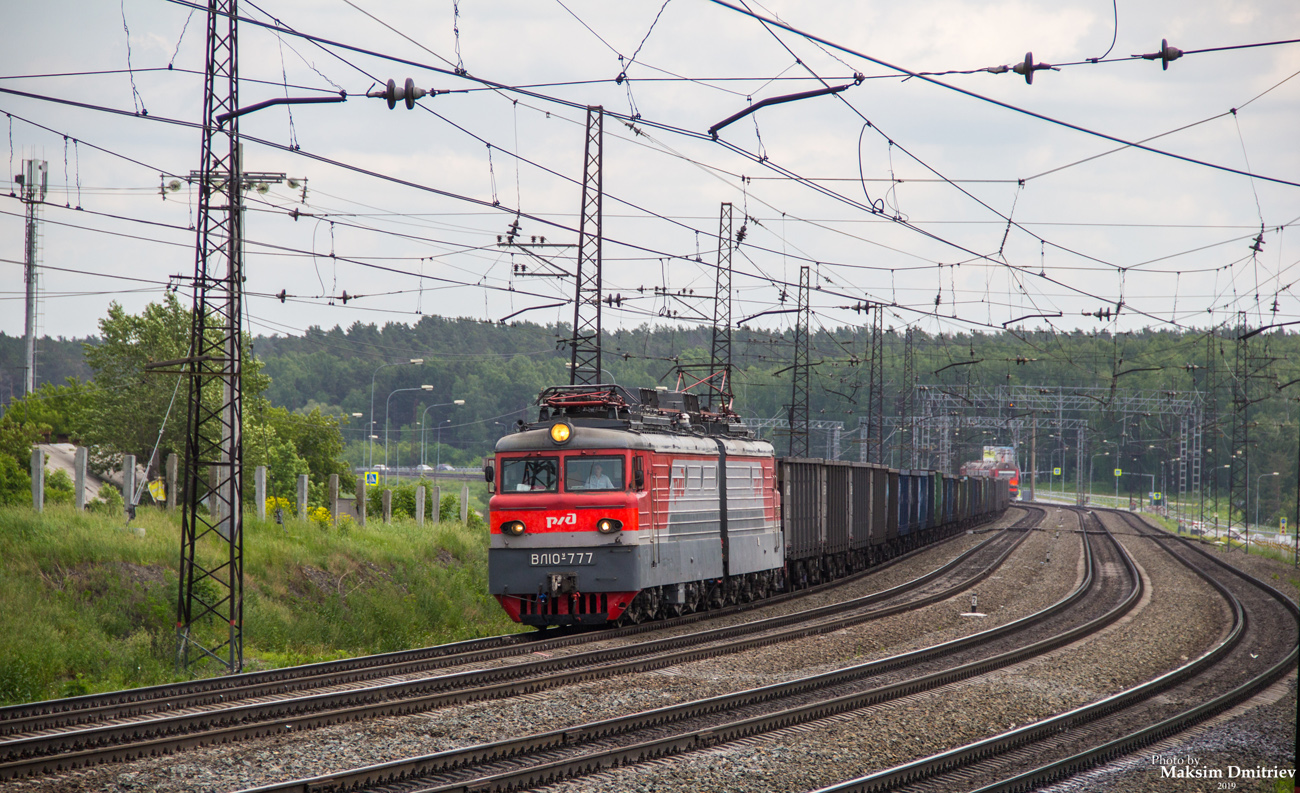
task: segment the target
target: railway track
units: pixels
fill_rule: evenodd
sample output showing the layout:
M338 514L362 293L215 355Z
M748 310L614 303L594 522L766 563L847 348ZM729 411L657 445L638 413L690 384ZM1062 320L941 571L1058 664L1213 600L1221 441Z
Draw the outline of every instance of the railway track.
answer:
M845 783L824 788L817 793L890 790L921 791L975 790L979 793L1026 791L1125 756L1183 731L1248 700L1295 668L1300 650L1300 611L1293 602L1265 583L1218 560L1192 542L1153 529L1129 513L1107 512L1142 538L1155 543L1213 587L1232 612L1232 627L1221 641L1199 657L1148 682L1086 706L1022 728Z
M685 615L655 622L609 629L550 630L490 637L416 649L257 672L8 706L0 709L0 737L214 704L224 704L236 700L412 674L637 635L751 611L821 593L861 579L952 541L957 535L932 545L920 548L844 578L754 602ZM1030 519L1043 513L1030 507L1016 525L1032 525Z
M1112 623L1134 606L1143 592L1134 564L1111 537L1095 550L1092 544L1101 534L1084 534L1085 573L1080 584L1060 601L1037 613L981 633L896 656L773 685L573 727L255 789L259 793L323 793L343 790L430 791L523 789L630 763L651 761L869 707L973 677L1053 649ZM1100 575L1101 570L1118 565L1129 571L1126 577Z
M359 659L341 669L324 664L282 680L264 674L245 676L244 685L182 687L178 693L135 701L100 703L43 715L11 713L8 725L24 725L26 732L12 733L0 742L0 779L54 772L153 755L201 745L283 733L361 719L410 713L456 703L525 693L605 676L661 668L723 652L731 652L825 632L934 602L989 575L1026 535L1022 532L1001 532L936 570L903 586L846 602L744 624L561 657L354 687L355 682L472 664L522 651L518 646L452 646L457 649L427 658L379 656L390 663ZM568 636L526 645L522 652L627 634L615 630L580 636ZM1018 524L1023 529L1042 519L1043 510L1028 510ZM653 628L681 623L665 620ZM310 687L336 689L310 693Z

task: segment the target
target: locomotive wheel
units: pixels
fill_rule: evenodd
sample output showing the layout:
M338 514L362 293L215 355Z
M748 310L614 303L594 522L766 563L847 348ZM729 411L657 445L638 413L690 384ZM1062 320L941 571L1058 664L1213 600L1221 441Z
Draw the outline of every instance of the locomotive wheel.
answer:
M661 588L655 587L643 591L640 595L644 598L643 607L647 619L654 619L661 618L663 615L661 611L663 602Z

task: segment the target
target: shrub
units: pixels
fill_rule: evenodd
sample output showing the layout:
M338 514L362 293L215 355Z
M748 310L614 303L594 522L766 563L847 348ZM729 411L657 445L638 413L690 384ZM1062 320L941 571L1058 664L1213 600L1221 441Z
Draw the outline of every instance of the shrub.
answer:
M61 469L57 469L45 477L45 489L44 494L46 503L53 504L72 504L75 499L74 484L67 472Z
M99 489L97 498L91 501L87 507L92 511L110 515L121 515L125 505L124 500L118 488L110 483L103 483Z

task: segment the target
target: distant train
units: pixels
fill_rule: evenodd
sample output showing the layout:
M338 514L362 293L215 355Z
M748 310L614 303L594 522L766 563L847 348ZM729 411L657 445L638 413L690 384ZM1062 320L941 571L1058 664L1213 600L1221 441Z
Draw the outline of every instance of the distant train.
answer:
M603 385L554 387L539 395L539 417L497 441L495 459L485 466L485 478L494 485L490 503L489 589L514 621L537 626L634 623L749 601L838 578L1000 515L1009 504L1009 489L1003 480L826 460L776 458L771 443L757 438L732 414L701 411L695 394Z
M984 460L967 462L960 467L961 476L987 477L1008 482L1010 500L1018 500L1020 496L1020 470L1014 459L988 460Z

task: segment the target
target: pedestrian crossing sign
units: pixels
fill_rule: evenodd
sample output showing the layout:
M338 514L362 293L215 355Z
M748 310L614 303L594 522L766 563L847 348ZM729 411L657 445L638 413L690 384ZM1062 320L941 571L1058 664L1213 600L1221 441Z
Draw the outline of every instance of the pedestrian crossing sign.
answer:
M1118 477L1122 476L1123 472L1121 468L1118 468L1114 469L1114 476L1118 478Z
M378 472L366 472L365 476L366 478L366 486L378 486Z
M1054 469L1053 467L1053 475L1056 476L1060 476L1061 474L1061 470L1063 470L1059 467L1055 467Z

